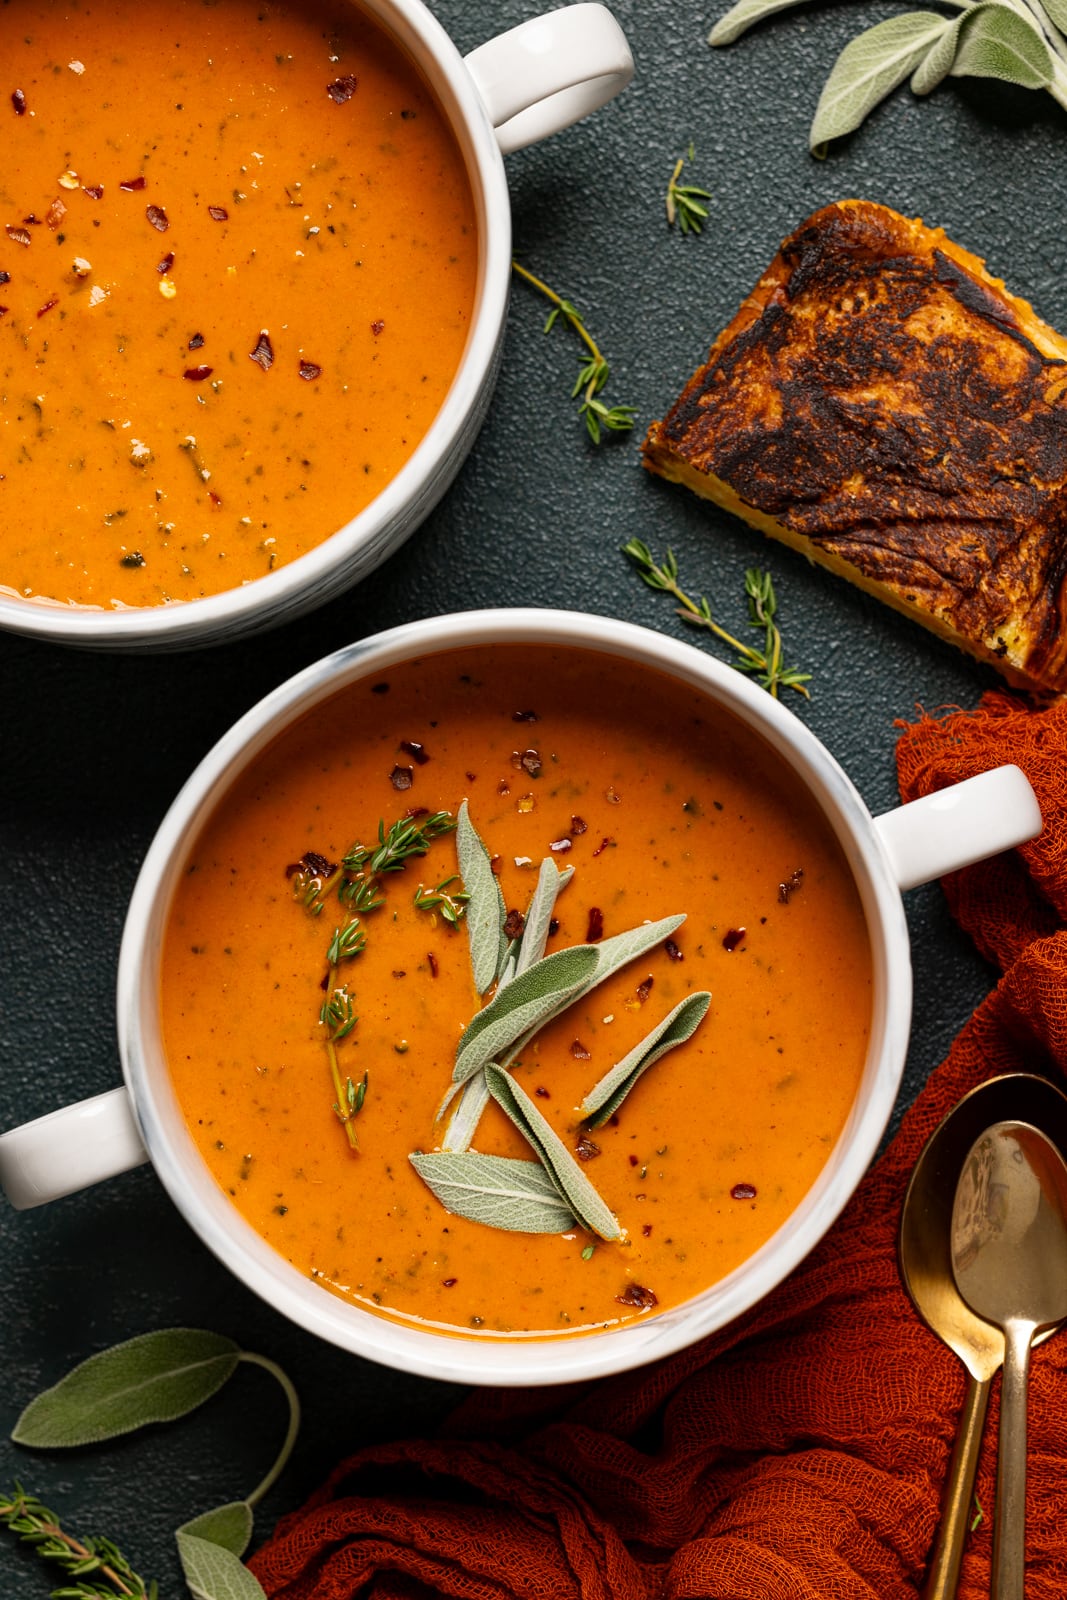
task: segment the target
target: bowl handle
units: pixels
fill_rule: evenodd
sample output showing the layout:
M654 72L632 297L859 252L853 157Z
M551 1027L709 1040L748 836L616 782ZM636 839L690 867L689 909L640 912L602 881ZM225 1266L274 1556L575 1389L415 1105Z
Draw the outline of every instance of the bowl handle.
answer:
M900 889L909 889L1035 838L1042 830L1042 819L1036 796L1025 774L1015 765L1004 765L921 798L874 819L874 827L888 853Z
M0 1185L15 1209L26 1210L85 1188L148 1161L127 1090L122 1086L57 1110L0 1135Z
M606 103L628 85L635 69L631 53L619 23L603 5L582 2L534 18L487 41L464 58L489 115L503 154L513 152L568 126Z

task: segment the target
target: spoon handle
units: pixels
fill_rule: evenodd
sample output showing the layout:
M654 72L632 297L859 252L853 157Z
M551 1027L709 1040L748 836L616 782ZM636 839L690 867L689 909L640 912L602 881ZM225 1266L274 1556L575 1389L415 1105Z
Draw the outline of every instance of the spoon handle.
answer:
M973 1490L990 1390L990 1379L978 1380L972 1375L969 1379L942 1499L941 1522L931 1555L921 1600L956 1600L964 1542L971 1513Z
M1005 1354L1002 1377L1000 1429L998 1447L992 1593L993 1600L1023 1600L1025 1575L1025 1541L1028 1374L1034 1323L1012 1318L1004 1324Z

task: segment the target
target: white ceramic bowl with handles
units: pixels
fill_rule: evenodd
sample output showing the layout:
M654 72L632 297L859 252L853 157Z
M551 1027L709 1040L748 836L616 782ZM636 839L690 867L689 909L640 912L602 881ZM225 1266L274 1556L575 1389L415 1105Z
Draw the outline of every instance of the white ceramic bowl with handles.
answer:
M27 600L0 591L0 629L79 646L141 651L191 648L252 634L291 619L335 597L372 571L401 545L441 498L472 446L490 401L505 325L511 273L511 210L502 156L552 134L602 106L630 82L634 63L619 24L603 5L583 2L538 16L486 42L464 58L421 0L359 0L360 8L374 17L416 63L437 95L465 162L474 200L479 238L479 261L471 328L461 362L437 417L409 460L369 506L307 554L255 581L211 597L159 607L100 610Z
M147 854L129 909L118 971L118 1033L126 1085L0 1135L0 1182L16 1207L38 1205L149 1159L182 1213L208 1246L246 1284L305 1329L356 1354L420 1375L473 1384L537 1384L584 1379L637 1366L677 1350L734 1319L777 1285L811 1250L847 1202L874 1154L897 1096L908 1043L912 968L900 890L1019 843L1041 831L1041 819L1033 791L1018 767L1003 767L873 820L856 790L830 754L797 718L749 680L688 645L630 624L569 612L499 608L414 622L359 642L307 668L252 708L204 759L175 800ZM449 1335L390 1321L335 1298L287 1263L246 1224L204 1165L183 1120L168 1075L159 1032L160 951L169 906L191 842L240 774L281 731L339 689L417 656L494 643L567 646L643 664L696 689L737 716L781 755L830 821L854 876L869 930L873 971L873 1014L868 1057L851 1115L820 1176L796 1210L764 1246L724 1279L678 1307L607 1331L567 1338L495 1339Z

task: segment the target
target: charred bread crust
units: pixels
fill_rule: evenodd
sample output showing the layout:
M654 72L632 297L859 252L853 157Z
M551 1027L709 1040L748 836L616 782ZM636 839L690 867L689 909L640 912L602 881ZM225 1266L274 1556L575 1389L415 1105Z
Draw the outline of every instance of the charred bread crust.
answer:
M1067 342L944 233L872 203L848 199L818 211L791 235L663 420L652 424L642 447L647 468L689 487L877 596L999 670L1018 686L1049 691L1067 689Z

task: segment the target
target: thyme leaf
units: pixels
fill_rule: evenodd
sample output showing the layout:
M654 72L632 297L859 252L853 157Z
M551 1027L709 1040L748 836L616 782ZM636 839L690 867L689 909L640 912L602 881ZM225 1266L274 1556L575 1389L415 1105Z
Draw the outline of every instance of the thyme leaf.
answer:
M588 353L582 364L571 392L572 399L581 398L578 414L584 419L588 435L594 444L600 444L605 432L624 432L632 429L636 408L626 405L609 406L599 397L610 376L610 367L577 308L571 301L561 296L517 261L512 260L513 271L551 302L552 307L544 326L544 333L549 333L559 318L563 318L583 342Z
M34 1547L41 1559L50 1562L74 1581L55 1592L69 1600L99 1600L115 1596L127 1596L137 1600L157 1600L158 1590L155 1581L147 1582L134 1571L130 1563L114 1543L102 1537L79 1538L64 1529L57 1514L16 1483L11 1493L0 1493L0 1522L22 1542Z
M691 144L687 156L680 156L676 162L665 194L665 209L668 226L672 227L677 223L681 232L699 234L708 215L707 207L701 202L712 199L710 192L697 186L680 184L679 180L687 161L692 162L694 152Z

